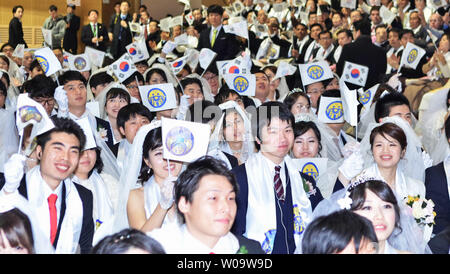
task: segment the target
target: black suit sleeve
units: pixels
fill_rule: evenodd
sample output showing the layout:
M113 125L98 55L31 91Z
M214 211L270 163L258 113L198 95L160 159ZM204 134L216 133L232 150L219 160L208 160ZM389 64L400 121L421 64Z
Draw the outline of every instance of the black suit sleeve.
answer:
M91 30L90 29L90 25L87 25L82 28L81 36L81 40L86 46L90 46L92 43L92 38L90 34Z
M245 233L246 229L246 219L248 203L248 183L246 171L245 164L244 164L232 169L237 181L239 189L238 194L236 199L237 209L235 220L233 226L231 230L236 236L241 236Z
M82 186L75 183L79 195L82 200L83 208L83 218L81 231L79 241L80 248L81 254L88 254L91 252L93 240L94 233L93 210L93 195L91 191L87 189Z

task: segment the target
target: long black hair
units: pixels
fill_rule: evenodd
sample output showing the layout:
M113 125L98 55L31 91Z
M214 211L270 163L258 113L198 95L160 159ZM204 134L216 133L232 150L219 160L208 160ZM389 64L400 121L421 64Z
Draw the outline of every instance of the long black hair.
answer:
M162 146L162 131L161 127L158 127L148 132L145 138L143 145L143 156L140 173L139 178L143 185L153 174L153 172L151 168L145 163L144 159L149 159L150 155L150 151L154 150Z

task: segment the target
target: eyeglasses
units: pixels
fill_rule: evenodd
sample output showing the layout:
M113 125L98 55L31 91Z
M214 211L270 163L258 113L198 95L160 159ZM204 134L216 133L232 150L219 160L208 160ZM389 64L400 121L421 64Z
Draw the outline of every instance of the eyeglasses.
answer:
M129 85L127 86L126 87L126 88L131 89L138 89L138 86L136 85Z
M50 105L48 106L52 106L56 103L55 102L54 98L46 98L48 99L42 98L34 98L34 100L44 106L46 105L44 104Z

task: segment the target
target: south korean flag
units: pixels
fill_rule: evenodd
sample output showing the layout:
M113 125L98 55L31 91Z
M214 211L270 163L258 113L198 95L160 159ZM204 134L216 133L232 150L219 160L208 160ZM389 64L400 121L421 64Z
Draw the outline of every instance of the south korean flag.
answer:
M145 41L143 45L142 46L141 40L129 44L126 48L128 53L132 59L133 63L136 63L145 60L149 58L149 55L145 45Z
M343 72L342 77L344 81L360 86L365 86L367 80L369 69L367 66L365 66L345 61L344 71Z
M128 53L125 53L122 57L112 64L111 67L114 73L118 79L121 83L124 81L136 71L137 71L135 66L133 63L132 59Z

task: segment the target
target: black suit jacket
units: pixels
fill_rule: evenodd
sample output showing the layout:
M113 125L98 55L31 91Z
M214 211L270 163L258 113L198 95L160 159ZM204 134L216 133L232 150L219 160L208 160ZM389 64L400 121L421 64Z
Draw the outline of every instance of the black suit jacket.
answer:
M13 17L10 22L9 27L9 38L8 42L14 49L19 44L24 44L26 48L28 47L23 37L23 35L24 37L22 24L18 18L14 17Z
M275 36L270 38L274 44L280 46L280 51L279 58L287 58L289 53L289 51L291 44L290 42L284 39L282 39L277 35Z
M71 53L76 54L77 46L77 33L80 28L80 17L75 15L73 15L68 23L68 19L66 15L64 18L65 22L71 25L67 28L64 35L63 44L64 49L74 51Z
M400 69L401 77L404 77L408 79L416 78L420 78L425 76L427 75L423 73L422 68L425 63L426 65L427 59L426 53L421 59L418 64L416 68L417 69L415 69L408 67L404 67L404 66ZM400 59L401 60L402 55L404 52L404 50L401 50L398 54L398 56Z
M198 45L196 49L200 51L203 48L208 48L212 50L217 53L215 61L227 60L234 59L239 52L239 43L234 34L229 33L225 33L223 26L222 26L215 40L214 46L211 47L210 35L211 31L211 26L201 32L200 35Z
M125 28L121 26L121 21L120 14L116 21L113 16L113 18L112 23L116 23L111 25L111 29L110 30L113 34L113 38L111 48L111 53L116 59L120 57L124 52L126 52L125 46L129 45L132 41L132 35L131 33L129 24L130 24L132 20L132 16L128 13L127 16L125 20L127 23L127 28ZM119 37L120 35L121 39L119 41Z
M83 205L83 217L81 231L79 241L80 250L82 254L88 254L91 252L94 233L93 210L93 195L91 191L80 185L76 183L74 183L79 195ZM61 208L59 214L59 218L57 228L57 233L53 245L54 248L56 248L58 243L60 233L61 225L65 216L66 206L66 199L61 199ZM26 176L24 175L19 186L18 191L24 198L28 199ZM4 174L0 172L0 190L4 187L5 181ZM62 184L62 196L65 197L66 193L65 184Z
M371 37L367 35L360 35L354 42L347 44L343 47L341 55L337 64L336 71L339 77L341 78L346 60L347 61L357 64L367 66L369 71L365 87L363 88L367 89L378 83L380 83L382 78L385 74L387 66L387 59L383 49L374 45L371 40ZM354 89L360 87L347 82L349 89Z
M307 49L312 42L313 41L314 41L313 39L309 38L305 43L301 50L302 51L299 51L299 57L294 61L298 64L303 64L304 62L304 60ZM298 39L295 35L293 38L293 49L298 50L299 50L298 40Z
M438 234L446 228L450 226L450 202L448 188L448 184L445 171L443 161L439 164L426 169L425 173L425 177L426 199L432 199L435 205L434 209L436 213L435 221L435 225L433 229L433 234Z
M90 24L83 26L81 33L81 40L85 45L95 49L97 49L101 51L106 51L107 47L106 48L106 43L109 42L109 38L107 29L100 23L97 23L98 27L98 37L104 36L103 37L103 41L98 43L97 47L96 43L92 43L92 39L95 37Z

